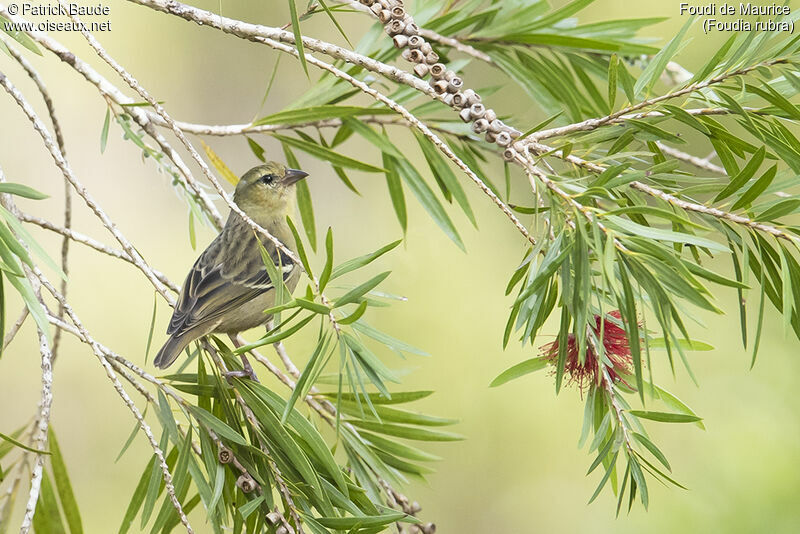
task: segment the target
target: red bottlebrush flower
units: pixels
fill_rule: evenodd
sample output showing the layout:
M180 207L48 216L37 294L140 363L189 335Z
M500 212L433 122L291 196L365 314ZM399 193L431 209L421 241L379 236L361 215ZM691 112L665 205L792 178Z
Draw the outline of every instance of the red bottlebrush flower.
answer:
M599 315L595 315L595 326L592 328L599 343L602 329L602 343L605 354L605 368L612 382L622 382L632 388L622 377L632 373L633 364L627 332L616 322L609 320L603 320ZM575 382L581 390L593 383L602 384L602 376L599 365L598 356L595 352L593 343L587 342L586 352L584 362L580 363L578 346L574 334L568 334L567 341L565 372L571 382ZM542 354L549 363L557 366L559 350L559 342L557 341L541 346ZM617 320L621 319L620 311L615 310L607 314Z

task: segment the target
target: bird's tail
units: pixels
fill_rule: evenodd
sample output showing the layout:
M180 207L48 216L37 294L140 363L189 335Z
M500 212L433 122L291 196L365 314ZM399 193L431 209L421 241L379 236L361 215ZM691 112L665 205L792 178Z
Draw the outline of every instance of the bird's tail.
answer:
M171 336L159 351L155 358L154 363L155 366L162 369L166 368L172 364L193 339L193 336L188 336L184 333L183 335L175 336Z

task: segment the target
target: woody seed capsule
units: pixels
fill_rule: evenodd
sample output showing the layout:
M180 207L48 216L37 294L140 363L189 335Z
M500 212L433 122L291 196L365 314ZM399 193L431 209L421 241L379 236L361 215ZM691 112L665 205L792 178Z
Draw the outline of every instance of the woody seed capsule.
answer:
M520 137L522 134L522 132L514 128L510 128L507 130L512 139L516 139Z
M226 464L230 463L233 459L233 454L231 450L226 447L221 447L218 452L218 459L221 464Z
M512 140L510 134L505 131L501 131L496 137L496 142L499 146L504 147L510 145Z
M515 160L516 158L517 152L511 148L506 148L503 153L503 156L504 160L510 162Z
M434 82L433 87L436 93L438 94L442 94L446 92L447 90L448 84L446 81L442 80L438 80Z
M455 72L451 70L447 70L443 76L445 80L449 81L456 77L456 73Z
M471 105L479 101L479 99L475 99L476 95L477 96L473 89L468 89L463 92L466 102L467 105Z
M472 125L472 129L474 132L479 134L482 133L488 129L489 123L484 119L479 119L474 121Z
M402 48L406 47L408 43L408 39L407 36L403 35L395 35L393 38L393 42L395 47L398 48Z
M276 534L289 534L289 533L288 529L284 526L280 526L280 527L276 529Z
M266 519L267 523L273 526L277 524L280 520L280 514L274 511L267 514Z
M413 70L418 77L423 78L428 74L429 70L429 68L427 64L423 63L417 63L419 64L415 65Z
M423 38L418 35L411 35L408 39L408 45L412 48L420 48L424 42Z
M491 123L493 121L497 118L496 114L493 109L487 109L486 113L484 117Z
M241 489L243 493L249 493L253 491L256 487L256 483L254 479L248 474L243 474L236 480L236 485Z
M423 53L423 54L427 55L433 51L432 46L427 42L423 42L420 48Z
M406 24L404 32L408 35L417 35L419 32L419 26L415 23L411 22Z
M453 104L461 108L465 107L466 102L466 98L464 97L463 93L459 92L456 92L453 96Z
M495 119L490 122L490 127L493 132L498 133L504 129L504 123L498 119Z
M388 23L391 19L391 15L389 10L384 9L378 14L378 18L380 22L384 24Z
M410 61L411 55L411 53L414 51L410 49L404 49L401 54L401 57L407 61Z
M462 121L466 123L471 121L472 120L471 116L471 112L469 108L463 108L459 114L459 115Z
M439 60L439 56L436 52L432 51L426 54L426 62L429 64L436 64Z
M382 7L379 3L374 3L370 6L370 10L376 15L377 15L381 12L383 8Z
M368 6L372 4L373 4L374 0L360 0L360 3L364 5Z
M404 27L405 29L405 24L400 20L392 20L386 27L386 31L392 36L403 33Z
M424 56L423 55L419 49L411 49L410 51L409 58L408 60L415 63L420 63L424 60Z
M471 115L473 119L479 119L483 117L486 111L484 106L480 103L475 103L470 107ZM488 128L488 120L487 123Z
M430 74L434 79L438 79L442 77L446 71L446 67L440 63L436 63L430 67Z
M446 105L451 106L452 104L452 99L453 95L449 93L443 95L442 100Z
M495 142L497 138L496 134L490 131L487 131L485 137L486 141L490 143L494 143Z
M391 15L393 19L395 19L402 20L405 16L405 11L403 7L399 6L395 6L390 9Z
M454 93L458 92L463 85L463 81L459 77L455 77L450 80L449 79L448 91L452 93Z

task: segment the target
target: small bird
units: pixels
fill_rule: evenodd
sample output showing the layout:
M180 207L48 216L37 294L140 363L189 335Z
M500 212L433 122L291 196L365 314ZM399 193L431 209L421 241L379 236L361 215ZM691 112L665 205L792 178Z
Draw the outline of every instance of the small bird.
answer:
M169 338L157 354L154 363L158 368L167 368L193 340L211 333L234 334L268 323L272 317L263 312L274 305L275 290L264 263L259 242L264 246L276 266L280 266L284 281L289 291L293 290L300 276L300 268L267 238L258 239L254 231L240 215L232 210L223 229L199 257L186 278L178 298L167 332ZM242 176L235 189L233 200L238 207L254 221L294 251L294 239L285 218L293 209L296 183L307 176L307 172L288 168L277 162L268 162L250 170ZM249 366L244 359L246 371Z

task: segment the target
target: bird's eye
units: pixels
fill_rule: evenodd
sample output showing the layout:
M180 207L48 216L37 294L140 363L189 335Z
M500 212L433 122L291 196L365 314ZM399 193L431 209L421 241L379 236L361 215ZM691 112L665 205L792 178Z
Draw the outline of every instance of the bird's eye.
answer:
M274 175L270 174L267 174L260 179L261 182L267 185L271 184L274 180Z

